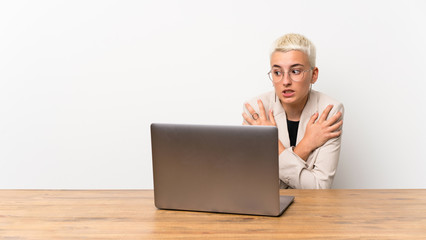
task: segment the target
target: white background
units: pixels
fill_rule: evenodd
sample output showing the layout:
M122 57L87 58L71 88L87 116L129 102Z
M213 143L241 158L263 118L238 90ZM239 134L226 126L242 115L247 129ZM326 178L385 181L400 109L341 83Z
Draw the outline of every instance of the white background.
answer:
M303 33L317 45L317 65L320 69L319 81L312 87L343 102L346 110L341 157L333 188L426 188L425 126L426 38L426 5L424 1L178 1L1 1L0 7L0 188L109 189L153 188L149 125L153 122L216 124L241 125L242 104L246 100L273 88L266 75L271 44L279 36L291 32Z

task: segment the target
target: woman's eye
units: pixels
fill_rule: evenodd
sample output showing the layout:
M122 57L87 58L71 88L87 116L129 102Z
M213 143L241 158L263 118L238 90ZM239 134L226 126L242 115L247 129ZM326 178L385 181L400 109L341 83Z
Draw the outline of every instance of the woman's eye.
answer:
M282 75L280 71L274 71L274 75L279 76L281 76Z
M291 73L295 75L299 75L302 71L298 69L293 69L292 68Z

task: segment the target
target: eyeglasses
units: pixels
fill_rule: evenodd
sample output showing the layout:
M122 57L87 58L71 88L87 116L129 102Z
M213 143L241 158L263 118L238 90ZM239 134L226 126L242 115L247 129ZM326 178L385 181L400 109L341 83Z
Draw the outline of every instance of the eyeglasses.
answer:
M292 81L298 82L304 79L304 73L310 71L314 69L312 66L310 69L306 70L304 70L300 68L292 68L287 72L283 71L282 69L278 68L271 69L268 73L269 78L272 82L277 83L283 80L285 73L287 73L289 77Z

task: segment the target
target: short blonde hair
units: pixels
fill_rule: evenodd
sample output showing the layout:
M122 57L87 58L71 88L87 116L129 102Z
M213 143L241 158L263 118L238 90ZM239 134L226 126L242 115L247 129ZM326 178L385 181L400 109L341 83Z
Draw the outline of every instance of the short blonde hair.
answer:
M316 61L316 50L314 45L311 41L301 34L289 33L279 38L274 42L271 54L278 51L281 52L287 52L293 50L297 50L302 52L306 54L308 57L311 67L315 67Z

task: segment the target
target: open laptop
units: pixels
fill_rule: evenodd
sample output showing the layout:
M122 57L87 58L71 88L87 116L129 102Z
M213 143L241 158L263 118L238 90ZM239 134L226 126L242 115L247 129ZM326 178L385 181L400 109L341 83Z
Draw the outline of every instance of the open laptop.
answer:
M151 126L151 135L155 206L160 209L166 209L200 211L271 216L280 216L293 201L294 196L279 196L278 156L278 131L276 127L268 126L226 126L204 125L166 124L154 123Z

